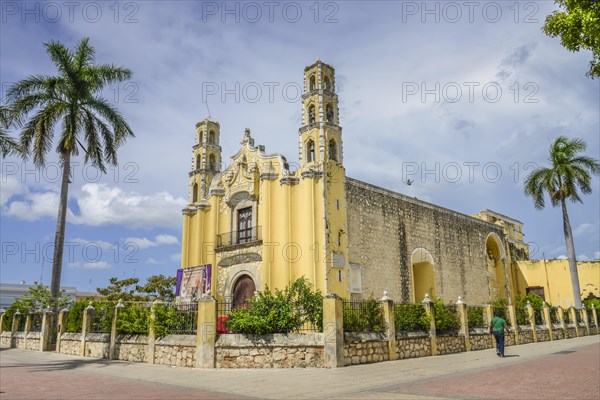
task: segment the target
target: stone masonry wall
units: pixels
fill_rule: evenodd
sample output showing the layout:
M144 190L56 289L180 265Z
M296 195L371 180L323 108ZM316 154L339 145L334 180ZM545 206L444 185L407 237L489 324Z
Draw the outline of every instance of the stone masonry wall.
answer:
M114 355L115 359L132 362L137 362L148 363L148 337L143 335L119 335L115 342L115 350Z
M571 327L567 327L566 332L567 330L567 338L573 338L577 337L576 332L576 330L574 326L569 326Z
M61 337L61 346L60 353L70 355L80 355L81 341L81 333L64 333Z
M358 334L356 333L344 333L344 365L354 365L379 362L384 361L389 361L388 341L383 338L382 335L371 333Z
M470 340L471 350L474 351L487 349L496 347L493 336L487 333L470 333Z
M536 329L537 337L538 342L548 341L550 340L549 333L548 329L542 328L538 326Z
M396 342L397 344L397 351L399 359L415 358L420 357L431 356L431 341L428 335L418 335L420 336L397 338Z
M12 341L12 345L14 348L21 349L25 349L25 341L24 332L16 332L13 334Z
M285 335L279 334L267 335L253 338L242 335L220 335L217 340L216 347L216 360L217 368L298 368L313 367L320 368L324 366L323 345L323 334L319 333L298 335L294 334Z
M194 367L196 360L195 354L196 350L196 335L169 335L159 339L155 343L155 364L159 364L166 365L184 367Z
M520 344L525 344L534 342L533 334L531 328L527 326L519 326L519 334Z
M84 354L87 357L109 359L110 341L110 334L106 333L91 333L86 335L86 344Z
M349 262L362 265L362 296L379 295L386 289L392 299L405 302L411 301L412 273L411 255L416 248L424 248L432 255L434 263L436 295L446 300L455 300L459 295L472 304L483 304L493 297L490 288L485 251L487 236L492 232L503 238L502 228L494 224L487 222L349 178L346 179Z
M451 354L458 353L466 351L465 346L465 340L464 336L437 336L436 339L437 349L438 355Z
M25 345L25 349L29 350L36 351L40 349L40 332L29 332L27 336L26 344Z
M10 348L12 339L11 334L10 332L3 332L0 336L0 347L3 348Z

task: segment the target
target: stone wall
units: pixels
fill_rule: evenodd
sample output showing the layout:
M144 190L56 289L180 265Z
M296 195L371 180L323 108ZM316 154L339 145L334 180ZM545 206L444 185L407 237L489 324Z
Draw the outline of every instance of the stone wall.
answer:
M60 353L70 355L80 355L81 343L81 333L63 333L61 337L61 344Z
M567 338L575 338L577 337L576 332L576 330L574 326L570 326L566 328L566 332Z
M505 346L512 346L516 345L515 336L514 332L510 332L507 334L505 334ZM494 346L495 348L495 345Z
M40 332L29 332L27 335L27 339L25 342L25 349L28 350L36 351L40 349L40 339L41 335Z
M389 352L388 341L381 334L371 333L344 333L344 365L354 365L379 362L384 361L389 361Z
M11 332L2 332L2 334L0 336L0 347L3 348L10 348L11 346L12 339Z
M196 335L168 335L155 341L155 364L185 367L194 367L196 358L195 356L196 350Z
M216 344L216 368L296 368L313 367L320 368L324 366L323 349L323 333L313 333L311 334L292 334L286 335L280 334L266 335L258 337L249 337L242 335L219 335Z
M495 347L495 342L493 336L487 333L470 333L470 339L471 351L483 350Z
M110 343L110 334L106 333L90 333L86 335L86 341L84 353L86 357L98 358L109 359Z
M401 359L413 358L431 356L431 340L427 334L415 334L415 335L399 337L398 334L396 341L398 358Z
M403 302L411 301L412 264L411 257L415 249L424 248L432 255L434 263L436 295L446 300L454 300L460 295L473 304L483 304L495 295L490 289L485 252L487 236L492 232L503 238L503 232L500 226L374 186L348 177L346 183L349 262L362 265L362 289L363 297L388 291L390 297Z
M543 328L539 326L536 328L537 338L538 342L549 341L550 341L549 331L547 328Z
M465 344L465 340L464 336L457 335L459 336L436 336L437 351L438 355L450 354L464 352L466 351Z
M125 361L147 363L148 361L148 337L144 335L121 335L116 338L114 355L115 359Z
M565 339L565 332L563 329L555 328L553 330L553 338L554 340L558 340Z
M520 344L525 344L534 342L533 333L530 327L526 326L519 326L519 336Z
M19 349L25 349L25 336L24 332L15 332L12 337L12 347Z

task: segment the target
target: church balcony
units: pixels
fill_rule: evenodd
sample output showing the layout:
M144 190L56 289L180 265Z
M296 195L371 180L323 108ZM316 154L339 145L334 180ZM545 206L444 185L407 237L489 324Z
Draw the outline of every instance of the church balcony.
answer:
M316 121L304 126L300 128L299 129L299 134L301 134L306 131L308 131L314 128L318 128L320 123L324 125L322 126L327 126L338 129L341 129L341 126L337 125L332 122L328 121L321 121L323 122Z
M260 226L253 226L253 227L243 230L228 232L216 235L216 251L228 251L233 249L258 245L262 243L262 234Z
M192 145L194 150L195 150L201 147L202 146L204 146L208 148L215 148L219 150L217 151L221 151L221 147L219 145L211 143L200 143Z

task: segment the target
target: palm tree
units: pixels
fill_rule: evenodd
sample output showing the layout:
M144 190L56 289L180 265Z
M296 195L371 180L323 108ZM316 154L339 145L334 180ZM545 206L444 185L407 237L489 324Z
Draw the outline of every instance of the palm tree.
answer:
M85 38L79 42L74 51L55 41L44 44L50 59L59 71L57 76L30 76L18 82L10 87L7 94L11 109L16 119L23 121L23 128L20 134L20 146L25 157L32 154L34 163L39 169L45 165L46 156L53 146L55 127L59 126L60 130L56 138L58 143L56 147L62 166L62 175L60 199L55 237L51 284L51 297L55 302L59 297L66 219L69 180L71 167L71 157L78 155L81 149L84 154L84 160L106 173L106 164L117 165L117 148L124 143L127 138L134 135L128 124L118 111L105 99L98 95L106 85L129 79L132 75L131 70L108 64L95 65L95 50L89 43L89 39Z
M570 139L560 135L551 146L549 160L552 165L548 168L537 168L528 175L525 181L525 194L533 198L535 208L543 209L545 205L545 192L549 195L553 207L561 205L563 217L563 226L574 297L574 304L576 308L581 309L581 299L575 250L572 233L567 210L566 200L568 199L574 202L582 202L578 192L579 188L583 194L590 194L592 190L590 172L595 175L600 175L600 165L596 159L578 154L586 150L587 144L579 139Z
M12 117L10 109L6 106L0 105L0 154L4 157L11 154L16 154L20 153L19 144L9 135L7 131L10 127L16 123Z

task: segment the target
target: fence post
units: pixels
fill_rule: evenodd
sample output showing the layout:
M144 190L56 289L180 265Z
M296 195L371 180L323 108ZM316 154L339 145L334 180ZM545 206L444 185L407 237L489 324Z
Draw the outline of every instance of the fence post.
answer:
M109 348L109 359L112 360L114 359L116 345L117 329L117 322L119 310L120 309L125 307L120 298L115 306L113 316L111 323L110 343Z
M150 316L148 336L147 362L150 364L155 364L155 340L156 342L155 323L156 317L155 310L155 306L162 303L157 299L152 302L150 312Z
M465 346L465 351L469 351L471 350L469 329L468 320L467 305L462 301L462 297L458 295L458 299L456 304L460 318L461 328L461 332L464 336Z
M431 352L432 356L437 355L437 345L435 319L435 310L432 302L428 294L425 294L422 304L424 307L426 312L429 317L430 321L430 326L429 333L431 345Z
M11 326L11 331L10 346L12 349L13 345L14 338L15 332L19 331L18 330L18 327L20 322L20 318L22 318L22 316L19 310L17 310L13 315L12 325ZM16 343L15 346L16 348Z
M489 329L490 324L491 326L491 321L493 317L493 309L492 305L488 304L487 304L483 307L485 307L485 311L487 318L487 324L486 329ZM489 335L490 337L490 341L492 349L493 348L495 348L495 340L493 335Z
M570 317L570 318L573 323L575 327L576 337L578 337L580 336L579 329L576 312L578 311L573 307L575 306L571 306L568 310Z
M92 325L95 310L93 306L91 300L88 306L84 311L83 316L82 327L80 352L80 356L85 356L85 351L86 337L88 332L90 332Z
M381 300L383 308L383 313L385 321L386 327L386 335L388 342L389 360L395 360L399 358L397 350L396 333L395 323L394 304L393 300L388 297L388 292L384 290L383 296Z
M563 310L562 306L557 306L557 310L559 321L560 326L564 333L564 337L565 339L567 338L566 329L566 325L564 319L564 308Z
M216 301L209 291L202 296L198 303L197 325L196 342L196 368L216 368L216 316Z
M28 334L31 329L32 315L31 313L27 313L26 316L24 331L23 336L23 348L27 350L27 338Z
M50 310L46 310L43 314L42 320L42 324L40 336L40 351L45 351L49 349L50 339L53 327L54 318L54 313Z
M587 310L584 305L580 311L582 315L581 316L585 326L586 332L587 336L588 335L589 337L590 333L589 323Z
M595 305L592 304L591 311L592 309L592 318L594 319L596 331L596 334L599 334L600 332L598 324L597 309L596 311Z
M551 318L550 310L548 306L544 300L542 307L542 313L545 324L549 332L549 340L551 341L555 340L553 338L553 326Z
M0 314L0 336L4 331L4 322L6 313L5 310L2 309L2 314Z
M58 321L57 341L56 342L56 353L60 353L61 351L61 341L62 335L65 331L65 324L68 314L68 309L64 309L59 312Z
M515 345L519 345L520 343L519 327L516 316L516 311L514 306L512 303L507 306L510 324L513 330L514 334Z
M324 345L324 366L328 368L344 367L344 338L343 315L343 304L341 298L335 294L327 294L323 300L323 323Z
M533 342L538 342L537 332L536 328L535 319L534 309L531 305L529 299L525 307L528 316L529 324L532 330Z

